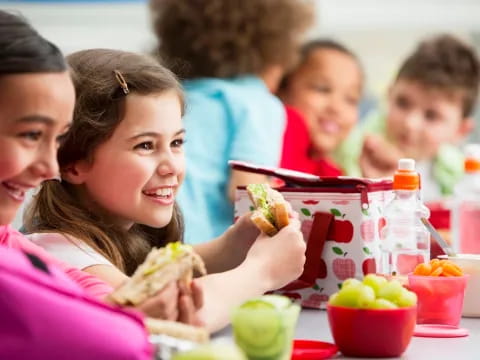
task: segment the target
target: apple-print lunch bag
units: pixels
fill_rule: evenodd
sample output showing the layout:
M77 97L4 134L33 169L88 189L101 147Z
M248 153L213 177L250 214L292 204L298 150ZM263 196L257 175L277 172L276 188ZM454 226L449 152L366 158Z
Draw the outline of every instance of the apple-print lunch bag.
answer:
M380 230L386 224L383 215L384 206L393 196L391 180L375 180L347 177L322 177L284 169L264 167L237 161L231 161L230 165L233 169L267 175L280 180L282 184L276 188L299 214L304 238L307 243L306 260L303 274L297 280L277 291L293 299L304 307L313 308L325 308L329 296L338 290L342 281L351 277L360 279L368 273L374 273L380 257ZM244 186L237 189L235 216L239 216L251 210L252 205Z

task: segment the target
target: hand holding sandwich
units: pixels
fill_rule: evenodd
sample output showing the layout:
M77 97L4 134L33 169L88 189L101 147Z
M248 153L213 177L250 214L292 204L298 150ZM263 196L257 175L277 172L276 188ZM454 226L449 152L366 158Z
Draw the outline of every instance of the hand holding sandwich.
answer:
M203 304L203 292L197 283L193 280L189 288L182 282L178 282L172 281L153 296L147 299L135 307L150 317L164 320L177 321L187 324L198 326L202 325L198 317L197 313Z

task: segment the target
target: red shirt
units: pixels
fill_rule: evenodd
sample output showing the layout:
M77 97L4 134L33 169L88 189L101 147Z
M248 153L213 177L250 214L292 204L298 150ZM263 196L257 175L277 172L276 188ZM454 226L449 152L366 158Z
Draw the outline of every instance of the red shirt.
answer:
M311 143L309 133L307 127L303 118L298 111L286 105L287 124L284 136L284 140L282 153L281 166L283 168L304 172L319 176L337 177L342 175L342 170L333 163L325 158L321 159L312 159L309 155L309 151L311 147Z

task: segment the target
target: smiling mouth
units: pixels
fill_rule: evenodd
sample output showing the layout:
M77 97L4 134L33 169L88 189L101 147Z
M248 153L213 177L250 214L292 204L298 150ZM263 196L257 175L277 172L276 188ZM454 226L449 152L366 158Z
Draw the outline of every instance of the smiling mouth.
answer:
M23 188L18 187L16 184L9 182L2 182L1 184L4 188L10 197L17 201L23 201L25 198L25 194L26 190Z
M161 188L154 190L148 190L142 191L143 194L150 197L157 199L168 200L172 200L174 195L173 192L173 188L169 187L167 188Z

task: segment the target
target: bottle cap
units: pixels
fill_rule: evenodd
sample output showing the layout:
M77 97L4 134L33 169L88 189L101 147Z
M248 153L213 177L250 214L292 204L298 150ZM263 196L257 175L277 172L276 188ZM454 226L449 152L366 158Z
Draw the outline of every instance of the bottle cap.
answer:
M465 160L464 165L465 172L479 172L480 170L480 144L467 144L464 149L465 156Z
M415 160L411 159L400 159L398 162L398 168L394 175L393 190L418 190L420 186L420 179L419 175L415 170Z

